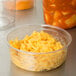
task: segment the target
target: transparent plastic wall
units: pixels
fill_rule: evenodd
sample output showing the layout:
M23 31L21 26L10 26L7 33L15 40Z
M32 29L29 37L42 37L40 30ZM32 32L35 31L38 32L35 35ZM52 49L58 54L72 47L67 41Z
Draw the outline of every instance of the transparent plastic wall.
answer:
M0 30L4 30L14 25L15 19L15 10L12 10L16 8L16 1L14 0L0 0ZM12 6L11 10L10 8L9 10L11 4Z

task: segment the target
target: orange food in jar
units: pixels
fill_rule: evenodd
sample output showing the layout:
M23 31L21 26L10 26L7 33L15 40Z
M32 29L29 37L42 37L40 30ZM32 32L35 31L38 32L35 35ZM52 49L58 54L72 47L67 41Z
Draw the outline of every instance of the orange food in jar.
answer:
M44 16L45 23L48 24L60 27L66 29L71 28L75 26L76 26L76 0L43 0L43 4Z
M16 10L23 10L31 8L34 6L34 0L17 0L16 3Z
M5 7L11 10L23 10L32 8L34 5L34 0L16 0L16 4L14 1L10 1L5 3Z

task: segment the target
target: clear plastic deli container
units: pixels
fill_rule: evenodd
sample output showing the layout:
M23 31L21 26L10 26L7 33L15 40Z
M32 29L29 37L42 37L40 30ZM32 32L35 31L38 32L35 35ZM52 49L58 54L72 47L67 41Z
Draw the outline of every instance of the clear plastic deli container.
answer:
M15 7L11 7L15 9L16 8L15 5L15 0L0 0L0 30L5 30L11 27L12 26L14 26L15 22L15 16L16 12L6 8L7 7L6 3L7 5L7 2L13 2L13 6Z
M40 72L41 71L46 71L54 69L58 67L63 64L66 59L67 51L68 47L70 44L72 40L71 35L66 31L60 28L54 26L46 25L27 25L25 26L21 26L17 27L12 31L9 33L7 37L8 43L10 50L10 54L12 62L17 66L25 70L32 71ZM11 46L9 43L10 40L14 40L17 36L19 40L23 39L26 35L30 35L33 31L42 31L42 30L46 32L51 35L63 45L63 49L62 47L61 49L50 52L43 53L41 52L42 53L29 52L17 49ZM44 46L45 49L47 46Z

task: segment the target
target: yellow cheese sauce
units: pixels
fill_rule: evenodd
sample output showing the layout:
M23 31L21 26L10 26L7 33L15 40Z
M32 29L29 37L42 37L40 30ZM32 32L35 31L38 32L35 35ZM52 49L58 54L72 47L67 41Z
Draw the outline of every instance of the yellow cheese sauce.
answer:
M24 52L20 52L12 48L10 48L11 53L11 57L14 64L17 64L15 65L26 70L33 71L40 71L51 70L58 67L59 66L65 61L67 51L65 50L55 51L58 50L64 47L61 43L61 42L57 40L51 35L43 31L39 32L34 31L30 36L26 35L24 39L20 40L19 41L17 37L15 40L10 40L9 42L11 46L15 48L23 51ZM32 54L29 54L30 53Z

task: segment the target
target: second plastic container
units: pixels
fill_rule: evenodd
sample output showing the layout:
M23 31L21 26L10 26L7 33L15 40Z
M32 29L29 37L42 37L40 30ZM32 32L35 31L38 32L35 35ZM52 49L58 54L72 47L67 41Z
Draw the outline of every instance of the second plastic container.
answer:
M15 11L13 11L7 8L8 4L7 5L8 1L10 4L11 2L13 6L11 7L15 9L16 8L15 5L15 0L0 0L0 30L4 30L12 26L14 26L15 20L15 13L16 15ZM10 7L10 6L9 5L9 7Z

